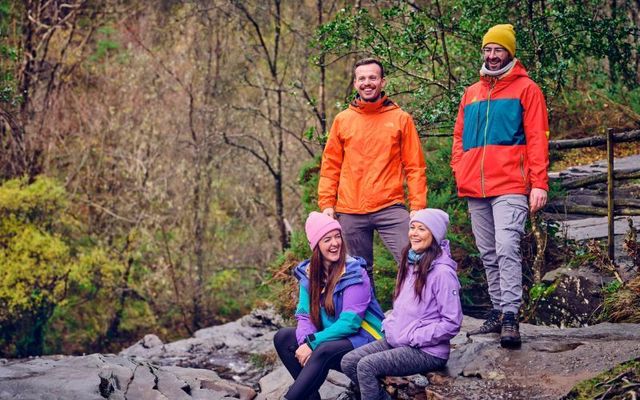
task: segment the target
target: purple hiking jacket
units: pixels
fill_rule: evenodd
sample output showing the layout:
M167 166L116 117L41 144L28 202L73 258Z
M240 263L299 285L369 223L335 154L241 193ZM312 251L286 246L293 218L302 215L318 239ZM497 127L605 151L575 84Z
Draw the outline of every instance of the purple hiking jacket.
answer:
M387 342L393 347L408 346L418 348L433 356L447 360L450 352L450 341L460 330L463 318L459 293L460 286L456 272L457 264L451 257L448 240L443 240L441 244L442 254L431 265L422 294L422 301L418 302L414 289L415 277L413 273L413 264L409 264L409 270L403 283L398 298L394 301L392 313L383 321L383 328Z

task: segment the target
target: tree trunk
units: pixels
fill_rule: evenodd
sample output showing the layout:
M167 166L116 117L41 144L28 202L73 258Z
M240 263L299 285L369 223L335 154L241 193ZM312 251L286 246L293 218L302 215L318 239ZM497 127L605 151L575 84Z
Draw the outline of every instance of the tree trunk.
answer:
M325 92L326 78L325 56L324 52L320 52L319 58L320 78L318 93L320 105L319 111L320 113L320 133L322 137L327 132L326 109L326 96ZM324 22L323 19L323 0L317 0L318 28L320 28Z

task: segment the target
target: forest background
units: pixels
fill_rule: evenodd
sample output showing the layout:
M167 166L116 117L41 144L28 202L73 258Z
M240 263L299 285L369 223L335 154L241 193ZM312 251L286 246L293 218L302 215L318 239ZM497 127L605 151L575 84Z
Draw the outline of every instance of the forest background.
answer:
M309 253L301 231L306 214L314 208L319 158L332 118L352 99L351 66L356 59L376 55L387 65L387 93L415 117L428 161L429 205L446 209L452 216L451 238L459 264L465 305L470 310L482 302L482 274L471 236L465 205L457 198L449 167L452 127L463 88L479 78L481 37L490 25L508 22L515 26L518 40L517 56L544 90L548 102L552 139L593 136L608 128L625 130L640 125L640 3L627 0L470 0L374 1L360 0L250 1L0 0L0 356L117 351L150 331L168 340L192 334L195 330L237 318L263 302L275 302L286 309L289 267ZM395 273L390 257L380 245L376 250L376 284L386 308ZM598 158L602 153L581 151L552 154L552 168ZM566 261L576 255L562 247L559 258ZM638 152L637 146L621 145L618 152Z

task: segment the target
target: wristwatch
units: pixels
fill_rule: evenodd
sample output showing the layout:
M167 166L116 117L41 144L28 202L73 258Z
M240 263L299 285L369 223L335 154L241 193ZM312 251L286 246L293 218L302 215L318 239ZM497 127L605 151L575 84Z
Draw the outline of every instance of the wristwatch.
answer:
M315 339L315 334L310 334L306 336L304 341L310 348L312 347L311 344L316 338Z

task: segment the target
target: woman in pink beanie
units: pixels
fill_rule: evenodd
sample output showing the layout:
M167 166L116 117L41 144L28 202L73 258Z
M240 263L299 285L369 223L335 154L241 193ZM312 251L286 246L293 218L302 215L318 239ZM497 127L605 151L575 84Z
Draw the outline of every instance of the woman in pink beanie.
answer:
M284 398L288 400L303 399L321 399L318 391L331 368L340 371L340 362L346 353L365 344L376 341L382 337L381 328L384 314L374 295L365 267L367 263L363 258L347 256L341 227L337 220L318 212L312 212L307 219L305 229L308 241L313 253L311 259L300 263L293 272L300 284L299 299L295 315L298 322L296 328L282 328L275 334L274 343L278 355L294 379Z
M448 360L450 349L450 340L459 332L462 320L462 314L459 293L460 286L456 272L457 263L451 258L448 242L445 238L449 220L448 213L438 209L429 208L417 211L411 218L408 235L410 243L403 253L402 262L399 267L393 304L393 310L383 323L385 338L352 351L343 358L341 363L342 371L359 387L362 400L386 400L390 398L381 385L378 377L413 375L443 368Z

